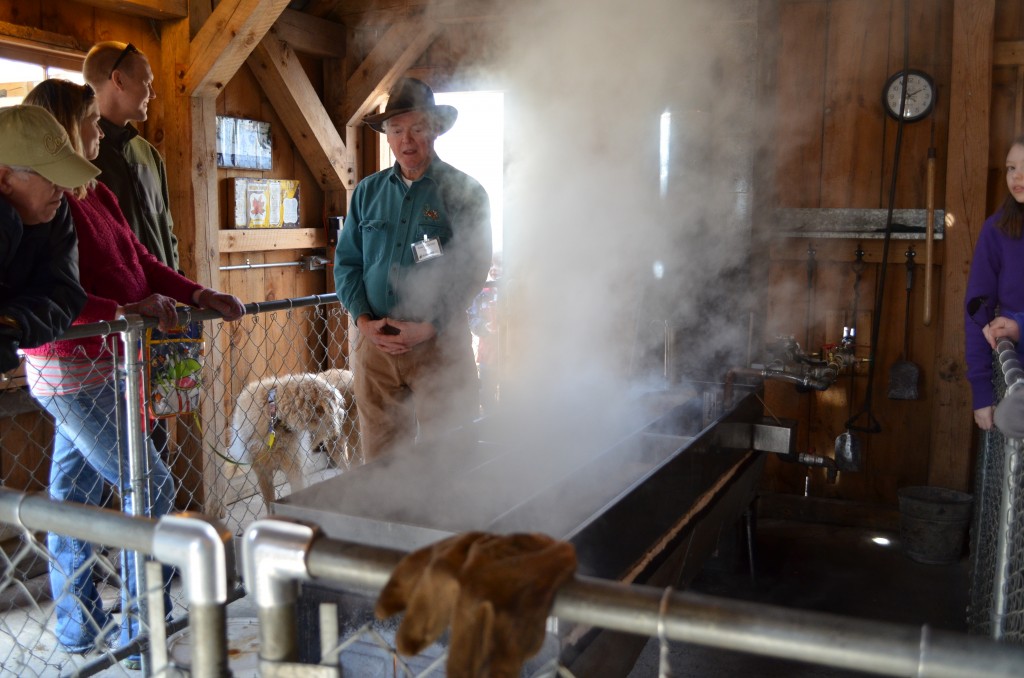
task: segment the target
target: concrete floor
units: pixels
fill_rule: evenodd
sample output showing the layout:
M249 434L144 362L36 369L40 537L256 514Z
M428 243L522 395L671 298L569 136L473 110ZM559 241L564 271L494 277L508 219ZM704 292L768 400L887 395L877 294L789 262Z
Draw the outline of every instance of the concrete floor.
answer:
M723 597L875 620L966 633L966 610L968 599L968 558L951 565L928 565L915 562L904 553L897 534L873 532L864 529L775 520L760 520L756 540L757 576L753 584L745 571L737 571L734 559L712 559L694 582L691 590ZM695 678L857 678L868 674L682 644L672 644L669 660L671 675ZM646 645L628 678L647 678L659 676L659 644L653 640ZM891 539L890 546L880 546L870 540L877 535Z

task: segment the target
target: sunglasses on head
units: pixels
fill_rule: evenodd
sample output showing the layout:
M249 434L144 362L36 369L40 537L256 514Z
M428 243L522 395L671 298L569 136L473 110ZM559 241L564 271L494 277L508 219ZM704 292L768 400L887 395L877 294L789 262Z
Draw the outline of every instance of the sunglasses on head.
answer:
M129 54L138 53L138 49L131 43L127 43L126 45L112 65L108 75L108 79L112 79L114 71L120 66L123 61Z

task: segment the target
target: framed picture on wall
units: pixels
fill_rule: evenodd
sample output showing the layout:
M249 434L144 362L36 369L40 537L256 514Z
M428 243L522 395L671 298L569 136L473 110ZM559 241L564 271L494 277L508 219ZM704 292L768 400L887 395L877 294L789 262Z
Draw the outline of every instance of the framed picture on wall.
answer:
M216 116L217 167L263 170L270 170L272 166L272 149L270 123L226 116Z

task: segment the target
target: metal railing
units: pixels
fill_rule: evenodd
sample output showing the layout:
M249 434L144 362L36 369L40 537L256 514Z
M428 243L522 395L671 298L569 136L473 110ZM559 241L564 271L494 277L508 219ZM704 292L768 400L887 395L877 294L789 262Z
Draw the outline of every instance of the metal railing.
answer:
M1024 648L957 633L785 608L577 576L559 590L551 613L562 623L577 624L657 638L663 643L678 641L883 675L940 678L988 678L1018 676L1024 671ZM404 553L321 537L312 526L270 518L251 524L244 535L242 554L246 588L259 609L262 675L302 675L304 664L297 664L299 630L293 614L301 582L314 582L374 596L383 586ZM352 644L353 638L329 638L335 628L329 624L321 626L322 660L314 675L335 675L338 652ZM664 664L659 675L668 675Z
M1024 440L1004 436L997 428L982 435L976 470L975 491L975 513L971 541L971 585L968 621L971 632L990 636L997 640L1020 643L1024 642L1024 467L1021 456ZM994 362L994 383L1001 398L1024 387L1024 374L1015 343L1005 338L997 343Z
M224 676L228 668L225 611L234 572L230 533L215 522L197 514L168 515L156 520L85 505L51 501L47 498L0 488L0 522L17 527L22 533L21 548L11 557L7 557L0 585L0 594L16 593L25 586L16 578L17 564L26 557L46 552L34 533L51 532L74 537L156 558L155 565L147 561L153 581L160 581L161 564L178 568L183 583L183 598L188 610L188 626L201 641L197 643L191 667L191 676ZM0 615L0 645L11 645L11 650L0 660L0 673L13 676L90 675L106 669L134 653L142 652L142 667L146 676L168 670L164 603L161 585L147 592L148 605L141 607L140 619L144 631L128 645L117 647L110 643L83 657L67 657L52 637L45 601L23 601L20 607L11 606Z

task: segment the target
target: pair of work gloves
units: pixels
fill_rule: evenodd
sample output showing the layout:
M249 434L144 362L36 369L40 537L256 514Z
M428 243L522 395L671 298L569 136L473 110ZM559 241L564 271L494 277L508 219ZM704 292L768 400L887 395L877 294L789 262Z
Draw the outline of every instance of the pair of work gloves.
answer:
M450 623L451 627L446 674L450 678L517 678L526 659L536 654L543 645L546 620L558 588L573 576L577 563L574 546L541 534L494 535L480 532L471 532L451 537L408 554L398 565L378 597L375 611L378 618L385 619L404 610L405 614L396 635L396 647L404 655L415 655L437 640Z

